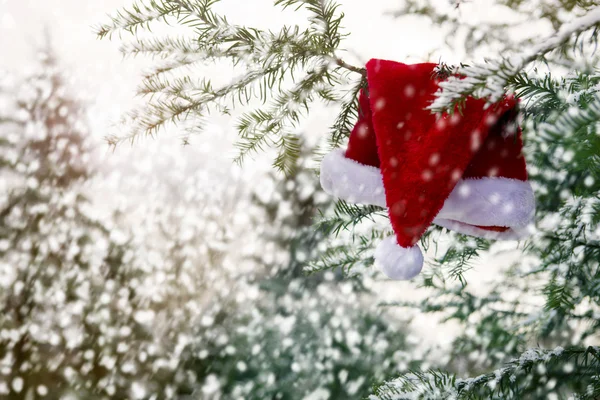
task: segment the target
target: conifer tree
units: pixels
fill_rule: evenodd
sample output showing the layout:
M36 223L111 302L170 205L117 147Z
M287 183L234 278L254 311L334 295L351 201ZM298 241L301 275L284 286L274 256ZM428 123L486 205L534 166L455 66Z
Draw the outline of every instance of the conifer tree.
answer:
M150 271L133 247L131 235L120 227L116 216L99 211L89 197L85 186L95 174L84 102L72 93L51 47L45 47L39 53L41 59L33 72L25 77L5 74L0 82L0 251L0 396L7 399L37 399L74 397L88 399L147 398L149 392L164 397L174 379L174 372L168 368L169 357L175 357L174 345L149 328L149 317L154 315L144 283Z
M256 273L248 278L255 284L255 293L238 305L218 306L226 301L226 296L216 296L212 302L219 310L211 324L200 324L191 345L184 352L181 369L193 372L196 384L181 387L180 392L204 398L284 399L305 398L334 399L361 398L369 394L373 384L419 363L407 360L405 332L399 321L390 320L361 286L349 281L343 282L331 272L314 274L307 278L303 273L303 266L322 252L322 232L310 228L320 206L324 211L332 201L320 188L317 179L307 166L310 160L300 157L294 173L283 180L272 174L254 189L254 203L267 214L257 216L257 222L262 228L254 242L261 241L261 246L255 246Z
M114 280L123 275L113 268L124 255L125 247L109 239L110 231L85 210L85 198L73 188L91 173L86 164L85 126L81 121L81 106L66 94L64 83L51 53L43 51L40 69L25 81L23 87L13 80L7 81L2 89L3 103L0 130L0 138L3 193L0 209L0 253L3 291L0 297L2 301L0 355L3 368L0 377L0 392L8 398L42 397L69 389L68 379L76 385L95 384L107 375L108 368L101 364L99 351L80 334L82 330L91 330L94 337L101 333L99 323L84 318L90 311L83 299L94 293L94 282L88 272L102 270ZM112 304L108 301L95 305L109 312ZM66 321L76 321L69 330L64 328Z
M452 110L468 95L494 102L508 90L520 97L526 156L537 199L537 232L520 247L521 258L506 265L485 295L472 290L467 273L481 252L490 250L490 242L450 233L450 242L439 241L440 228L432 227L422 239L424 248L437 248L430 271L416 282L431 294L421 303L405 302L395 306L416 308L425 313L439 313L464 327L451 350L449 363L439 356L434 369L409 372L376 388L371 399L492 398L598 398L600 394L599 316L600 296L600 208L599 75L596 48L600 26L600 9L594 1L499 0L489 4L505 11L512 10L515 22L468 23L468 2L452 1L442 8L437 1L407 1L395 16L424 15L461 42L447 44L465 55L464 65L446 65L448 77L430 108L433 113ZM125 54L149 54L157 57L156 70L143 78L139 93L150 96L146 107L134 112L132 135L152 132L172 121L201 119L213 112L229 113L233 107L253 105L256 97L266 104L242 115L237 125L240 136L240 160L250 153L270 145L279 150L274 166L290 174L299 155L299 139L290 133L317 99L338 105L339 113L327 138L330 146L342 145L357 117L357 94L364 81L364 69L345 63L342 50L343 18L340 5L332 0L275 0L274 6L300 10L310 15L306 27L286 26L275 32L232 24L216 10L217 0L147 0L115 15L110 22L97 28L99 37L129 31L134 39L121 48ZM317 227L334 236L325 256L311 266L311 270L333 268L355 271L372 262L373 239L379 240L385 230L385 211L377 207L352 206L341 202ZM218 88L186 67L214 61L228 61L242 70L240 78ZM141 35L142 31L167 23L185 29L186 35ZM521 26L533 26L533 21L542 27L522 35L510 35ZM492 48L497 55L478 62L477 51Z

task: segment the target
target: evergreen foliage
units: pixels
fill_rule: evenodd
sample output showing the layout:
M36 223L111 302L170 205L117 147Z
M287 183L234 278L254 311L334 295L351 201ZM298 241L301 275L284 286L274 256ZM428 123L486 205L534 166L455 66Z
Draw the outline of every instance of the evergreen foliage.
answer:
M436 295L416 306L424 312L440 312L464 326L464 332L455 340L450 364L443 369L406 375L377 389L378 398L532 398L597 398L598 384L597 348L585 346L598 340L597 288L599 275L598 230L599 163L597 97L598 87L595 48L599 10L590 4L571 4L569 18L560 15L564 8L555 6L548 16L557 32L540 41L532 40L532 47L511 43L513 54L504 59L471 67L462 66L454 70L468 78L450 81L431 108L439 110L452 106L461 95L473 94L493 99L495 90L513 89L520 96L529 173L537 198L537 232L522 250L526 256L513 264L485 295L475 295L463 280L458 288L426 279L425 286L434 288ZM457 374L484 372L497 367L494 372L466 379ZM568 74L560 73L562 65L583 65ZM551 348L557 346L558 351L528 347L536 344Z
M559 394L564 396L573 392L581 393L579 398L594 399L600 393L596 384L600 362L599 347L590 347L583 349L565 349L558 347L552 350L529 349L519 357L508 362L498 370L472 378L462 379L437 371L418 372L405 375L398 379L387 383L379 387L370 399L374 400L378 399L387 400L428 398L463 399L549 398L548 396ZM571 379L575 375L579 379Z
M236 125L240 137L237 161L241 162L248 155L272 145L279 150L273 166L289 174L300 154L299 137L293 132L315 101L333 102L344 96L334 89L336 85L347 80L348 71L363 74L363 70L347 64L336 55L344 34L340 26L343 15L335 1L307 0L275 0L275 6L307 11L310 15L308 28L283 27L277 32L232 24L214 9L219 0L153 0L133 4L130 9L117 13L109 23L100 25L97 29L98 37L103 37L126 32L133 34L133 41L120 48L124 55L150 55L158 59L157 66L143 78L137 93L149 97L145 109L133 111L129 116L132 124L127 139L133 139L140 134L153 134L167 123L193 118L196 123L211 113L231 114L231 107L253 105L252 99L258 99L265 105L240 116ZM244 70L234 80L221 86L215 86L209 79L197 77L192 68L207 62L226 62L234 67L233 71ZM145 37L141 33L142 29L148 31L157 24L171 24L185 27L185 34ZM124 138L109 138L114 145Z
M322 399L362 398L370 393L372 386L377 382L397 374L409 367L415 367L419 362L408 359L405 336L399 325L388 320L382 312L373 306L364 306L360 293L355 292L349 283L338 283L333 278L312 287L299 279L272 278L261 282L261 290L254 301L247 301L242 308L234 308L219 314L213 325L198 329L193 343L183 355L183 368L193 372L198 386L183 388L179 392L206 398L233 398L256 399L268 398L291 399L311 397Z
M157 344L145 324L139 320L137 312L145 309L135 283L143 274L143 267L134 259L127 234L119 230L110 219L101 218L93 209L82 184L93 175L84 109L81 101L71 95L51 50L47 48L41 52L42 59L35 73L21 81L11 78L1 89L6 105L0 111L0 148L2 195L0 199L0 348L0 397L10 399L59 397L77 393L89 399L127 397L141 388L137 378L150 376L140 365L150 365L160 357L151 348Z
M262 236L266 243L254 256L260 267L254 278L256 292L242 303L225 309L218 305L224 300L216 296L211 303L219 310L211 324L200 324L191 343L183 354L181 369L193 372L195 385L181 387L180 392L204 398L285 399L305 398L326 399L362 398L368 394L375 383L419 363L407 359L405 332L398 323L390 320L385 311L377 307L372 297L359 282L344 282L332 272L305 277L302 271L306 262L320 257L322 233L311 228L318 207L326 209L331 201L321 190L313 174L306 168L309 160L301 156L296 173L281 181L275 175L255 189L254 200L266 213L266 229Z
M50 48L44 48L40 63L30 76L1 75L0 83L0 307L0 398L17 399L77 398L86 399L124 399L177 398L176 389L186 381L186 374L179 366L182 351L187 344L195 322L213 310L205 307L205 295L231 289L234 271L239 274L240 265L223 254L238 254L229 249L234 225L226 225L235 215L235 206L243 207L234 184L225 192L196 190L208 186L202 175L188 179L185 186L169 186L163 180L130 173L114 180L109 167L102 172L97 164L84 101L75 96ZM222 196L234 199L233 206L222 201L217 208L205 196ZM175 160L169 159L167 163L178 184L182 181ZM144 194L143 208L134 198ZM153 193L155 202L137 184ZM119 204L119 196L125 196L127 201ZM136 167L130 158L127 167ZM153 157L155 163L164 159Z

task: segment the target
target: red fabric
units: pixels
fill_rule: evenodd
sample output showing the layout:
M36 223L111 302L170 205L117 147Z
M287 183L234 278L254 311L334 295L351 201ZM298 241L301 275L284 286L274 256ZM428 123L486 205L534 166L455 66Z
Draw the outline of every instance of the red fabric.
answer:
M504 232L510 229L509 227L490 226L483 226L475 225L477 228L490 231L499 232Z
M489 124L492 119L501 120L501 116L514 107L514 100L509 100L485 110L485 100L467 99L461 114L456 113L452 116L444 114L439 120L425 108L430 104L438 87L433 75L435 64L429 63L410 65L384 60L372 60L367 63L367 71L372 122L372 129L376 134L377 149L385 189L389 215L399 246L406 247L414 245L432 222L456 184L463 177L490 175L490 164L485 165L495 146L500 146L512 155L517 149L518 145L511 145L509 139L501 138L502 124ZM519 180L521 164L511 167L498 167L497 176L505 172ZM492 133L493 143L484 156L475 157L490 133ZM500 161L501 155L495 153L493 160ZM469 166L469 176L464 174Z
M349 143L346 151L345 156L362 164L377 167L380 165L378 156L375 132L371 123L372 115L369 103L369 98L365 91L361 90L359 96L359 100L358 119L351 133Z
M487 138L480 150L474 156L464 174L462 178L471 178L499 176L523 181L527 180L526 164L522 152L523 143L522 140L522 132L517 122L518 112L516 108L517 102L514 98L508 97L500 103L498 112L502 114L498 121L491 118L487 121L484 121L484 124L492 125Z

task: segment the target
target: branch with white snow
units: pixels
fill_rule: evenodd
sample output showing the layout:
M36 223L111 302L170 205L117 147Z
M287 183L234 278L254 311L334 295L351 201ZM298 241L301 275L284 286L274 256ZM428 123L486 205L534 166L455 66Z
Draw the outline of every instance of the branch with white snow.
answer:
M437 398L452 399L470 398L483 390L488 394L509 394L509 392L517 392L522 394L523 386L528 382L520 382L524 385L519 385L518 379L524 377L526 372L539 365L544 365L548 367L537 369L550 376L552 363L572 361L573 373L579 374L585 380L584 375L594 381L598 381L600 361L600 347L590 346L586 348L577 348L565 349L558 347L553 350L539 349L530 349L526 351L518 358L511 360L504 366L492 372L472 378L461 379L443 372L431 370L432 371L410 373L388 382L378 388L375 395L370 395L369 400L404 400Z
M442 112L452 108L466 96L473 96L477 98L486 98L491 104L502 98L509 83L530 63L563 45L573 38L591 29L600 27L600 6L585 15L562 26L558 31L530 49L511 60L504 58L470 66L462 66L457 69L455 75L440 83L440 89L436 94L436 98L428 108L435 112Z

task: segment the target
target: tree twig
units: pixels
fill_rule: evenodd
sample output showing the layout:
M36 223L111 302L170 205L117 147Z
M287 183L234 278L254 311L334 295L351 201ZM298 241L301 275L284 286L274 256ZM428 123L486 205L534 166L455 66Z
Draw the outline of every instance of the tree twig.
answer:
M364 68L360 68L347 63L337 56L334 60L335 62L339 67L347 69L353 72L355 72L361 74L362 76L366 76L366 69Z

